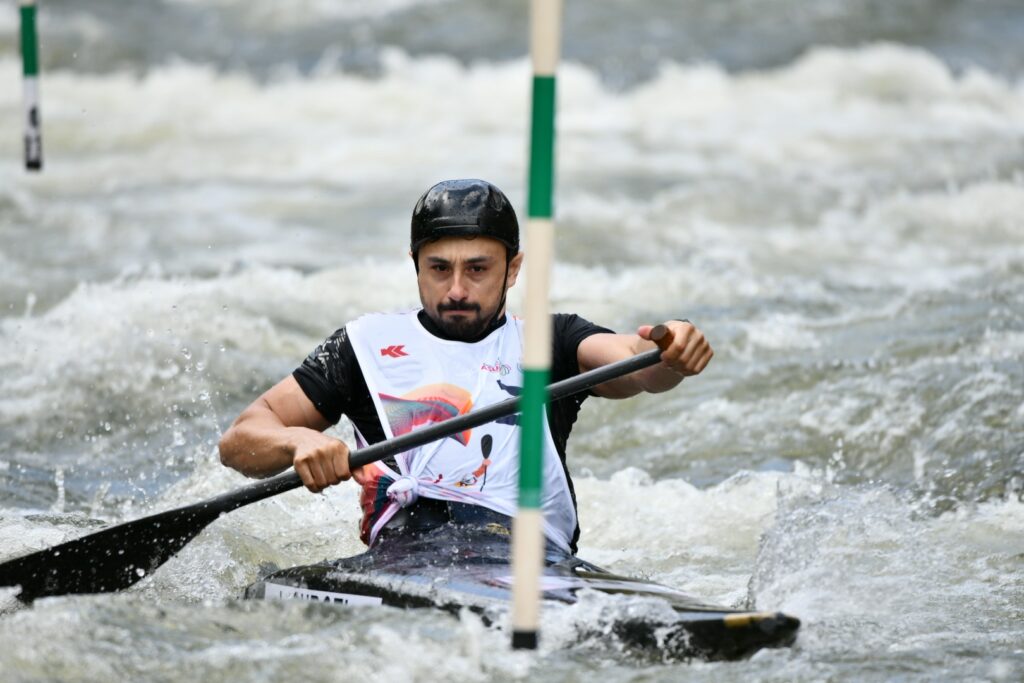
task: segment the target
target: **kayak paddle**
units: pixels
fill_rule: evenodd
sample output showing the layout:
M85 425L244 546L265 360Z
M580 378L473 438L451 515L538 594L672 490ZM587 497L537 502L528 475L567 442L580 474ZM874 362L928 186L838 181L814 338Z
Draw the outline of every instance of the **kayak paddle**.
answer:
M26 603L40 597L73 594L112 592L129 587L164 564L220 515L301 486L301 479L293 469L272 477L194 504L162 512L104 529L55 546L0 563L0 586L20 586L19 600ZM511 398L483 408L353 452L349 456L349 466L353 469L516 413L519 409L519 398ZM581 374L549 386L551 401L562 399L659 362L661 351L660 347ZM651 331L651 339L664 348L671 342L671 332L660 324Z

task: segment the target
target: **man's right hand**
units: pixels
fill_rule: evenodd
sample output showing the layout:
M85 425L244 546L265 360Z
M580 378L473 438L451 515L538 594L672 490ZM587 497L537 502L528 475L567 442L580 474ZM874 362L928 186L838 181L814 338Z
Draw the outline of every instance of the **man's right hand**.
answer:
M291 428L294 447L293 466L306 488L312 492L317 493L328 487L349 479L351 475L349 468L349 449L344 442L314 430L302 427Z

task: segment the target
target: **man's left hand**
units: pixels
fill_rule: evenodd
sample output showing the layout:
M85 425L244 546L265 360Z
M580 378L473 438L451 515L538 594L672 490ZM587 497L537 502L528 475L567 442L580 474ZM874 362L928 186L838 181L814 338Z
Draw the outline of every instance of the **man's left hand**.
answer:
M699 374L707 366L714 354L713 350L702 332L690 322L672 320L663 324L672 332L672 341L669 347L662 352L661 359L663 364L675 372L685 377ZM641 338L649 340L653 326L645 325L638 328L637 333Z

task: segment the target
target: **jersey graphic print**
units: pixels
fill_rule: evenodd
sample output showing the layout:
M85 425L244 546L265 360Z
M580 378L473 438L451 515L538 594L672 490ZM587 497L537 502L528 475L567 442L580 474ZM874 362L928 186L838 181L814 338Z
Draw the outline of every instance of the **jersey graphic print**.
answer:
M481 493L486 485L487 477L487 470L491 463L489 456L491 452L493 444L493 438L491 434L484 434L481 440L481 449L482 459L479 466L471 473L463 477L455 486L460 487L470 487L479 484L479 490Z
M392 432L396 437L409 433L416 428L440 422L469 412L473 405L472 398L469 392L459 387L449 384L431 384L414 390L397 397L382 393L379 396L384 407ZM471 434L471 429L451 436L463 445L468 444Z

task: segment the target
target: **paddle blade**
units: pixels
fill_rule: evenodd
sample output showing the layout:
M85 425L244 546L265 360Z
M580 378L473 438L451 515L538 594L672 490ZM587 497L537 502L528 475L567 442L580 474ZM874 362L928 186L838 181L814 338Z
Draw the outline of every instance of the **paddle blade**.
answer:
M0 586L20 586L19 600L26 603L40 597L73 594L113 592L129 587L160 567L221 513L215 505L199 504L168 511L108 528L41 551L0 563Z

